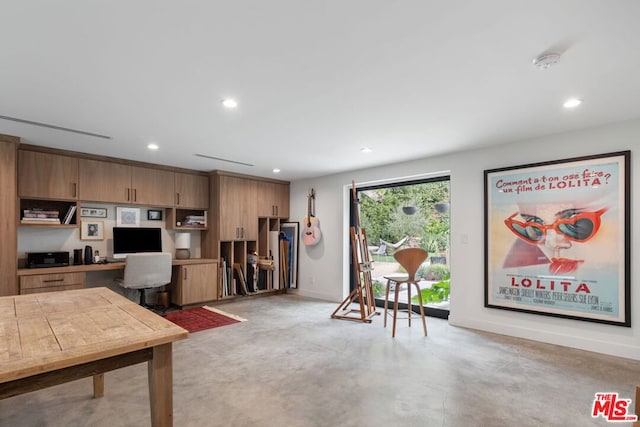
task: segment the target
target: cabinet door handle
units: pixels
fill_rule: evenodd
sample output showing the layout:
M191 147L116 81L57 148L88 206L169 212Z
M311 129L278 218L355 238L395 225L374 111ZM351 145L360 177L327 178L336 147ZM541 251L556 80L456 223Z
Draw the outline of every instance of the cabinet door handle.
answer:
M133 192L134 196L134 200L132 201L137 201L137 189L134 189Z
M77 183L73 183L73 186L72 197L77 197Z
M49 279L47 280L43 280L44 283L61 282L65 281L63 280L65 279Z
M127 188L127 201L130 201L131 200L130 195L130 188Z
M186 282L187 278L187 271L188 271L185 267L184 270L184 279Z
M176 193L176 205L180 205L180 193Z

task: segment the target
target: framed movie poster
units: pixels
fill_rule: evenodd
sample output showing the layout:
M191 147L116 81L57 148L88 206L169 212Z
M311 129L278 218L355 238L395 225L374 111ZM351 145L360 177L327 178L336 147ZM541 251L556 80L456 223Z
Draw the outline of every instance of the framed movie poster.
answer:
M625 326L630 327L630 256L629 167L630 151L620 152L488 170L484 172L485 194L485 306L489 307Z

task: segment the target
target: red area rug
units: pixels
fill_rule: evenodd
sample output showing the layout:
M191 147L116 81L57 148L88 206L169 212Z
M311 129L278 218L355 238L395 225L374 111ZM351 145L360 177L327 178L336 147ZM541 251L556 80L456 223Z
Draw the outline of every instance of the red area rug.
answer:
M166 314L165 318L187 330L191 333L213 328L224 326L240 322L241 320L227 316L203 307L193 309L174 311Z

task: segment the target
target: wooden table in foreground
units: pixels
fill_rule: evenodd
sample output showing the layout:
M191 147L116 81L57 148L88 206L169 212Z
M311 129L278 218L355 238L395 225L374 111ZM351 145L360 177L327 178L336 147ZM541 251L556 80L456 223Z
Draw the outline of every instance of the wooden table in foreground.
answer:
M189 336L187 331L105 287L5 297L0 297L0 399L90 376L94 377L94 397L102 396L104 391L104 372L147 361L152 426L173 426L172 355L172 342Z

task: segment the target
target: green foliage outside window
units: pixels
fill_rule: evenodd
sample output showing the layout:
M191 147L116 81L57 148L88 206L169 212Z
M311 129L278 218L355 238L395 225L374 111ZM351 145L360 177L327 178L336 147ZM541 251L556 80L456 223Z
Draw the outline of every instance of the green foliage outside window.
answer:
M435 303L447 301L449 300L450 292L450 276L448 273L443 280L439 282L432 284L430 288L421 289L421 294L423 306L431 303ZM419 302L417 296L412 297L412 302L417 304Z
M370 190L360 192L360 226L366 230L368 243L372 245L380 245L380 239L389 242L396 242L407 236L417 241L420 246L433 253L442 249L447 250L449 246L449 230L450 222L449 213L436 211L436 204L449 203L449 181L438 181L418 184ZM417 212L412 215L406 215L401 209L406 206L416 206Z

